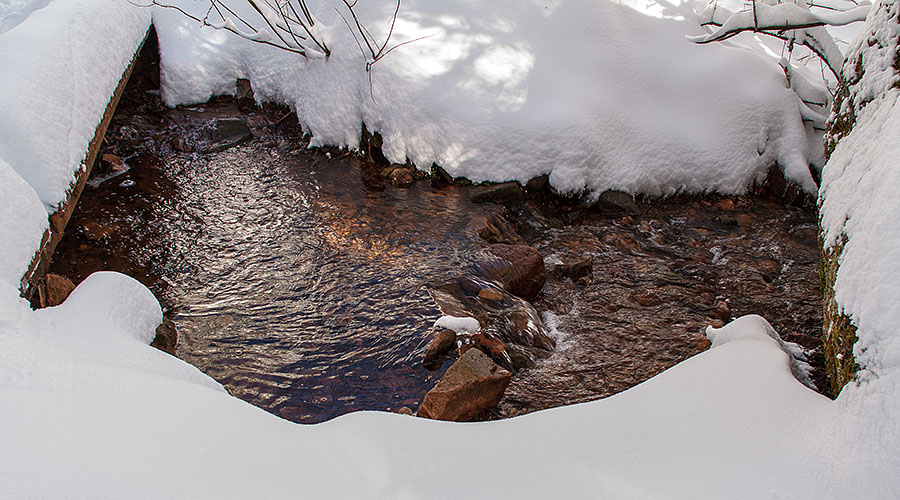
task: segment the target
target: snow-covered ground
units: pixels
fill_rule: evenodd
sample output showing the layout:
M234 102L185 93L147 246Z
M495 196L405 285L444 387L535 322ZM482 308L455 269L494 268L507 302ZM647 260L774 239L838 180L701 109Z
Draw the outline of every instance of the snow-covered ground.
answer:
M608 399L490 423L454 424L372 412L353 413L314 427L288 423L230 396L200 371L147 345L161 317L158 301L138 282L114 272L91 275L60 307L32 311L18 295L19 281L47 226L47 214L63 199L113 88L150 22L149 11L120 0L0 0L0 233L0 498L549 498L900 498L900 352L897 348L900 218L892 198L900 186L895 172L900 116L896 90L876 95L826 170L825 228L850 235L839 280L838 299L859 324L861 376L833 402L806 388L792 376L790 359L763 319L750 315L709 333L713 348L632 389ZM203 33L170 11L154 12L163 52L164 93L169 102L204 100L213 92L232 92L236 76L250 76L258 96L288 102L317 141L355 145L360 121L383 133L388 156L426 166L436 160L453 173L474 178L521 179L550 171L553 184L564 190L617 188L650 193L714 190L738 193L777 159L791 179L810 189L806 161L812 149L795 100L778 69L753 52L735 47L690 45L683 35L698 32L679 5L648 2L656 17L607 1L428 2L404 1L396 41L428 33L436 35L401 48L375 64L371 90L356 46L339 17L324 8L320 20L334 55L309 61L217 32ZM393 6L359 6L373 30L383 30Z

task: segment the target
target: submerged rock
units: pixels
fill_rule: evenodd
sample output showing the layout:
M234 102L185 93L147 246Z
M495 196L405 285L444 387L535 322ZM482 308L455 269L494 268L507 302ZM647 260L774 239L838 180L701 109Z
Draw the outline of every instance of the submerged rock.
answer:
M484 218L478 233L481 238L490 243L522 244L524 241L510 222L504 217L495 214Z
M418 416L437 420L466 421L473 419L486 410L496 407L511 380L510 372L500 367L478 349L470 349L453 364L434 388L426 394L418 410Z
M204 142L200 148L200 152L205 154L219 152L248 141L253 138L252 132L245 121L237 119L219 119L214 121L209 129L205 133Z
M494 260L486 260L479 265L480 269L486 277L499 281L510 293L525 298L534 298L540 291L546 279L546 272L542 256L537 250L526 245L493 244L487 247L485 252L498 258Z
M397 187L409 187L414 183L415 179L412 169L401 167L392 170L389 175L389 181L392 186Z
M584 256L576 259L564 262L555 266L554 270L554 274L561 277L566 277L576 281L583 277L591 277L593 266L593 259L589 256Z

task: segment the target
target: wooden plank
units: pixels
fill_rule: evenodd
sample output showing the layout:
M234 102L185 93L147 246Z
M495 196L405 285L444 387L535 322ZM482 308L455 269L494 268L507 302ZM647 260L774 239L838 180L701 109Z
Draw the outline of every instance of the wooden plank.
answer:
M96 160L106 132L143 47L152 29L151 26L135 52L129 65L124 72L89 145L86 157L76 174L76 180L70 188L65 201L60 206L56 212L49 216L49 227L42 239L41 247L35 255L20 283L20 293L22 297L31 300L39 283L43 278L49 268L53 253L63 236L66 227L72 215L89 176L93 165Z

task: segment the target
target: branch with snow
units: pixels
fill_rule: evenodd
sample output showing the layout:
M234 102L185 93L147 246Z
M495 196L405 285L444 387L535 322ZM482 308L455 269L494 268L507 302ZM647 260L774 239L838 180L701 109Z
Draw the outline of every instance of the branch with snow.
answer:
M702 44L723 41L744 32L752 32L761 33L782 39L792 44L798 43L807 47L820 57L834 74L838 76L843 62L843 56L824 26L841 26L865 20L871 5L862 3L843 11L838 5L824 4L809 4L802 2L771 3L753 0L751 10L735 12L714 5L703 14L709 19L703 26L713 26L717 28L705 35L687 37L693 42ZM819 8L825 12L812 12L811 6Z

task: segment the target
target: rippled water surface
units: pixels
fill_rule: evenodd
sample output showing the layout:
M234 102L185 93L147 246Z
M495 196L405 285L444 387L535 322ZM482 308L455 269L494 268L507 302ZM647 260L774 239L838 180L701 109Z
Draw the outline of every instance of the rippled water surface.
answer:
M470 189L420 180L409 188L395 188L381 180L376 166L337 150L306 150L296 120L281 110L240 109L232 100L219 100L199 108L164 110L153 97L139 95L127 100L107 135L106 151L124 157L131 170L86 190L54 262L54 271L79 280L97 269L115 269L139 278L158 295L179 330L178 355L223 383L232 394L292 421L319 422L354 410L415 408L446 367L430 373L420 365L432 323L440 314L427 291L472 271L477 253L487 244L477 235L485 216L504 214L544 256L552 272L553 264L590 255L594 272L579 284L552 273L535 305L556 332L558 349L531 369L519 371L494 418L607 396L633 385L706 348L702 328L749 312L765 315L781 333L814 349L821 325L813 212L767 199L675 199L621 209L587 210L559 201L530 202L507 212L501 205L470 203ZM215 118L238 117L251 124L254 140L218 153L197 154L205 130Z

